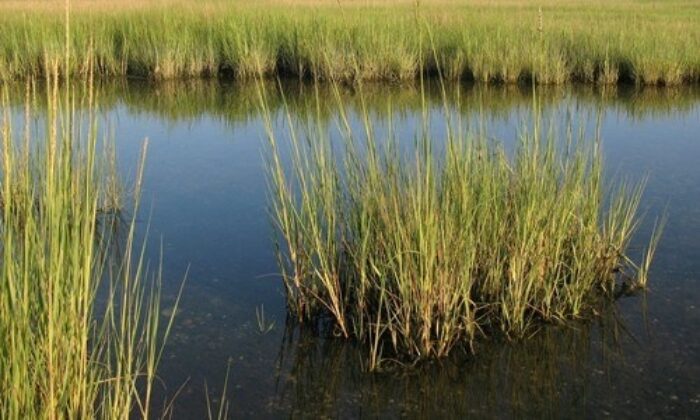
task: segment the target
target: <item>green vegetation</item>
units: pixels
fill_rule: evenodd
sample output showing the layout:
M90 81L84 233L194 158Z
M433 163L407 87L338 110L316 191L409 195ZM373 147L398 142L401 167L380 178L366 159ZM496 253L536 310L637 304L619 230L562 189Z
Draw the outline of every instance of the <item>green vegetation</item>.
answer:
M543 84L558 84L570 81L606 84L626 82L648 85L694 83L700 82L700 11L692 1L678 0L659 2L625 0L620 2L552 1L408 1L273 1L237 3L217 1L197 2L156 2L143 6L128 2L115 6L87 0L74 1L71 27L72 57L63 61L65 32L60 2L29 2L25 4L5 1L0 3L0 79L6 80L40 75L47 60L58 58L62 69L80 78L94 62L98 75L146 77L157 79L196 77L226 77L249 78L258 74L351 81L362 80L412 80L422 74L441 74L443 78L508 83L531 81Z
M32 131L35 90L28 86L25 107L25 125L21 134L14 133L4 88L2 105L4 118L0 126L2 152L0 186L0 248L3 256L0 265L0 419L77 419L100 418L109 419L148 418L161 350L160 342L167 336L172 322L171 316L164 329L159 314L159 274L148 275L143 252L134 243L138 198L134 201L132 221L124 223L123 200L118 196L113 161L97 139L96 110L92 93L83 97L85 113L81 116L75 109L80 100L69 92L59 96L57 73L54 65L47 95L48 105L45 130ZM142 170L137 177L135 197L139 195Z
M331 325L337 335L356 338L369 346L368 368L379 368L384 354L403 361L446 356L454 346L469 346L478 337L499 332L511 337L525 337L539 324L586 316L598 299L615 296L618 283L631 282L640 268L626 256L626 247L636 227L641 186L630 188L623 184L610 192L603 184L599 140L588 141L582 132L574 133L570 126L561 137L553 125L543 130L540 115L522 126L519 141L512 153L492 141L485 129L471 130L457 115L444 114L448 127L445 138L437 138L429 126L434 117L425 107L422 127L412 139L398 139L397 128L390 124L385 131L375 126L367 112L361 115L360 127L351 123L341 105L339 133L334 136L318 118L302 122L303 131L289 116L290 147L277 139L269 111L265 112L271 151L269 167L271 214L279 232L278 255L290 312L301 321ZM659 238L654 235L648 261Z

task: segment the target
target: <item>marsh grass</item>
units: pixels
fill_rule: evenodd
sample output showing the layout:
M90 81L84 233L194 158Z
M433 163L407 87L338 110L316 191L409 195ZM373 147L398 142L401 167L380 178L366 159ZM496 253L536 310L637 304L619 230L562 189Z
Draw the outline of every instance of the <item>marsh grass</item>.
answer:
M210 77L254 78L258 74L316 79L404 81L418 79L422 73L435 75L440 68L443 78L494 83L516 83L524 81L555 85L569 81L602 84L632 83L648 85L673 85L700 82L700 13L692 2L676 0L663 2L622 1L603 5L569 0L561 2L437 2L372 2L372 6L359 2L250 2L246 4L216 1L195 2L154 2L140 7L132 2L110 7L94 2L77 2L71 17L71 56L65 60L65 34L62 15L48 2L27 7L11 3L0 4L0 81L41 75L47 60L59 59L62 72L85 78L91 62L101 77L126 76L159 79ZM425 35L433 32L433 46L429 46Z
M159 318L160 271L149 271L145 258L145 245L135 243L136 220L146 146L143 151L130 218L124 203L114 199L117 177L108 154L102 154L96 123L96 105L91 87L84 99L76 98L68 88L64 96L59 94L58 64L53 62L53 70L49 71L45 130L32 131L33 102L26 103L24 132L14 133L6 97L3 92L3 119L0 130L2 145L0 226L2 261L0 265L0 417L9 419L28 418L87 418L124 419L149 416L163 340L168 334L173 321L172 316L164 322ZM28 88L27 99L36 94Z
M638 267L637 272L637 277L635 285L642 288L646 288L648 283L649 270L660 241L663 232L667 222L668 222L668 217L666 213L660 218L655 221L650 241L644 253L641 263Z
M514 338L527 337L543 323L557 323L590 315L600 299L612 298L622 279L630 280L639 269L625 254L636 225L642 185L633 186L623 183L612 189L604 185L599 136L588 140L583 130L573 130L571 123L561 133L553 124L545 125L538 110L522 126L514 152L490 139L486 128L473 129L446 108L441 117L447 126L444 137L437 138L430 127L435 113L424 107L421 125L410 139L400 137L392 121L381 131L365 108L355 125L340 103L337 137L321 122L312 117L298 124L287 113L288 143L279 140L261 88L261 101L267 121L270 156L268 163L270 211L278 233L277 252L290 313L300 322L319 326L328 333L362 341L368 349L368 368L377 370L387 358L402 363L446 355L455 347L469 348L477 338L498 334ZM657 230L641 271L645 273L660 235Z

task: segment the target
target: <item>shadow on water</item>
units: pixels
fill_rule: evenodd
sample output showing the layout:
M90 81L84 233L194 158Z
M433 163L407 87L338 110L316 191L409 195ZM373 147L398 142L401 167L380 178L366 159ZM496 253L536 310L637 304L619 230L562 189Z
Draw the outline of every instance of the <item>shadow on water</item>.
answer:
M311 413L323 417L336 417L339 413L351 417L380 417L398 415L420 418L444 418L458 413L484 416L498 412L502 416L518 418L585 417L587 410L587 399L594 396L591 377L609 375L611 367L625 357L621 341L633 340L615 305L607 305L595 322L582 322L567 326L544 328L526 340L511 342L490 341L480 344L474 356L455 354L446 359L420 365L413 369L398 369L374 375L366 373L361 363L363 358L362 349L335 339L319 339L315 333L291 325L286 329L280 346L274 409L293 417ZM597 355L604 355L599 364L594 360Z

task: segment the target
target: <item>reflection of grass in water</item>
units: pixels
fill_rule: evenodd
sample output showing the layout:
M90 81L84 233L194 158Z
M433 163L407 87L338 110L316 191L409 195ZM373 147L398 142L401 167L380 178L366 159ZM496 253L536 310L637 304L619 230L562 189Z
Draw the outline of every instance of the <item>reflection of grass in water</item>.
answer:
M0 5L3 36L0 40L0 80L41 74L46 53L50 59L58 58L74 75L82 76L91 61L100 74L161 78L227 76L247 79L259 73L348 80L413 80L421 73L435 74L439 67L445 78L512 83L531 78L541 83L556 84L571 80L609 84L627 80L642 84L697 82L700 75L699 12L687 2L671 1L660 3L626 2L602 5L577 2L524 2L514 5L421 2L417 9L415 3L389 4L366 7L339 2L324 6L291 4L253 5L210 1L196 6L181 3L143 7L73 7L71 43L75 54L66 65L64 58L62 18L49 6L22 7L15 4Z
M540 322L555 322L585 316L601 295L612 297L620 271L625 276L637 269L624 254L636 225L641 189L621 186L611 194L609 206L605 206L599 140L589 142L570 128L561 140L553 127L543 130L540 115L535 115L532 127L524 126L513 157L491 142L485 132L467 133L461 120L445 114L448 130L443 144L430 131L431 114L425 109L422 126L408 145L398 137L391 123L387 134L377 134L374 124L365 110L360 131L351 127L340 104L340 141L334 143L324 125L313 119L298 133L290 115L289 150L277 141L263 93L261 99L267 122L271 153L268 163L272 217L279 232L278 255L290 313L300 321L315 323L328 319L337 335L357 338L369 347L368 368L377 369L386 355L403 361L446 356L455 346L472 345L475 339L497 330L511 337L525 336Z
M102 81L95 86L101 110L107 111L123 105L132 113L154 115L171 121L190 120L212 116L231 124L243 123L259 117L257 102L257 89L255 83L231 83L212 80L191 80L158 82L128 81ZM694 87L674 88L630 88L611 86L569 86L563 87L543 86L536 89L537 97L543 108L553 108L571 102L586 108L605 110L621 114L633 119L640 119L658 116L670 116L691 112L700 104L700 90ZM373 115L384 118L391 112L398 115L420 113L424 97L430 107L443 107L443 97L438 83L426 83L424 90L415 84L387 85L370 84L363 87L361 99L357 89L348 86L340 88L343 106L357 115L364 107ZM488 118L506 118L515 111L529 109L532 103L533 89L517 86L494 86L455 84L450 86L449 104L464 115L482 115ZM286 104L294 115L303 118L318 115L313 84L284 81L280 87L275 83L267 83L268 103L272 113L283 113L285 104L281 97L286 97ZM320 112L324 120L331 121L338 112L338 104L333 98L333 86L328 84L318 86L322 100ZM20 107L24 93L23 83L6 84L11 104ZM34 99L37 107L43 110L46 106L45 95L40 94ZM72 85L77 95L84 95L82 83Z
M128 221L122 245L112 236L122 203L114 197L120 191L107 154L102 160L99 152L93 96L87 96L87 124L82 124L73 104L79 100L70 92L59 95L55 66L49 85L46 134L41 136L31 132L32 102L26 101L26 129L19 138L13 134L7 113L0 127L2 142L2 161L0 227L3 258L0 267L0 418L128 418L133 415L148 417L157 367L161 352L160 341L169 332L172 317L163 329L159 317L159 274L152 279L147 272L143 251L134 244L135 220ZM142 168L141 164L135 195L139 195ZM138 208L138 198L133 208L134 218Z
M423 364L410 371L401 370L372 375L365 374L362 364L364 350L333 339L319 339L316 333L295 325L289 327L283 340L279 358L276 406L292 414L313 413L320 417L342 413L347 416L393 417L402 412L421 418L441 418L470 414L477 417L498 412L510 417L547 417L576 416L585 411L588 402L586 397L597 392L590 388L594 376L605 372L620 361L625 329L618 317L614 305L607 305L596 323L581 322L567 327L546 327L528 339L510 343L494 342L480 343L473 358L458 352L438 362ZM600 351L607 354L599 366L597 360ZM598 342L600 336L600 350L591 344Z

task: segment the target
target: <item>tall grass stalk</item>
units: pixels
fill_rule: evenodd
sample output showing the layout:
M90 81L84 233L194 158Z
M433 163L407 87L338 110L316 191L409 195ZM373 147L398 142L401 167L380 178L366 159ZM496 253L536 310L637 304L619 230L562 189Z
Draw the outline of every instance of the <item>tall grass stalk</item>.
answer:
M655 222L650 241L647 247L637 273L636 285L643 288L647 287L649 272L651 265L667 221L667 215L661 216L663 217Z
M75 109L79 101L67 88L65 98L58 93L58 64L54 62L48 80L46 126L44 130L31 131L32 102L27 101L24 132L17 136L13 131L7 97L3 94L3 119L0 129L2 151L0 179L0 231L2 259L0 266L0 418L12 419L27 418L85 418L125 419L150 416L151 398L164 337L168 335L173 319L169 318L164 326L159 316L160 271L150 275L145 259L145 247L134 242L140 188L136 191L132 218L126 221L126 230L114 227L125 214L103 209L103 202L116 203L109 197L115 181L108 162L101 158L94 97L86 98L87 115L81 117ZM143 161L137 179L141 185ZM27 98L35 96L28 91Z
M229 359L227 366L226 374L220 396L218 398L218 404L216 403L216 399L212 400L207 384L205 382L205 389L207 413L207 419L212 420L222 420L230 418L230 404L227 398L227 393L232 361ZM218 408L215 406L218 405Z
M397 126L379 130L366 110L360 113L358 125L354 125L341 104L337 138L320 122L309 119L300 126L288 116L289 143L278 140L262 88L260 97L267 120L270 154L268 166L272 218L279 232L277 249L290 312L302 322L330 326L337 334L367 343L369 369L379 368L384 357L407 361L444 356L457 346L469 347L476 338L498 333L520 338L532 332L539 324L586 316L599 298L612 297L620 272L637 268L624 254L635 228L642 187L622 185L605 197L599 139L585 139L585 132L567 129L562 137L553 125L544 126L539 113L521 127L517 145L512 153L489 138L487 130L469 130L465 122L445 111L446 136L439 138L429 129L436 116L424 108L422 125L410 139L399 138Z

